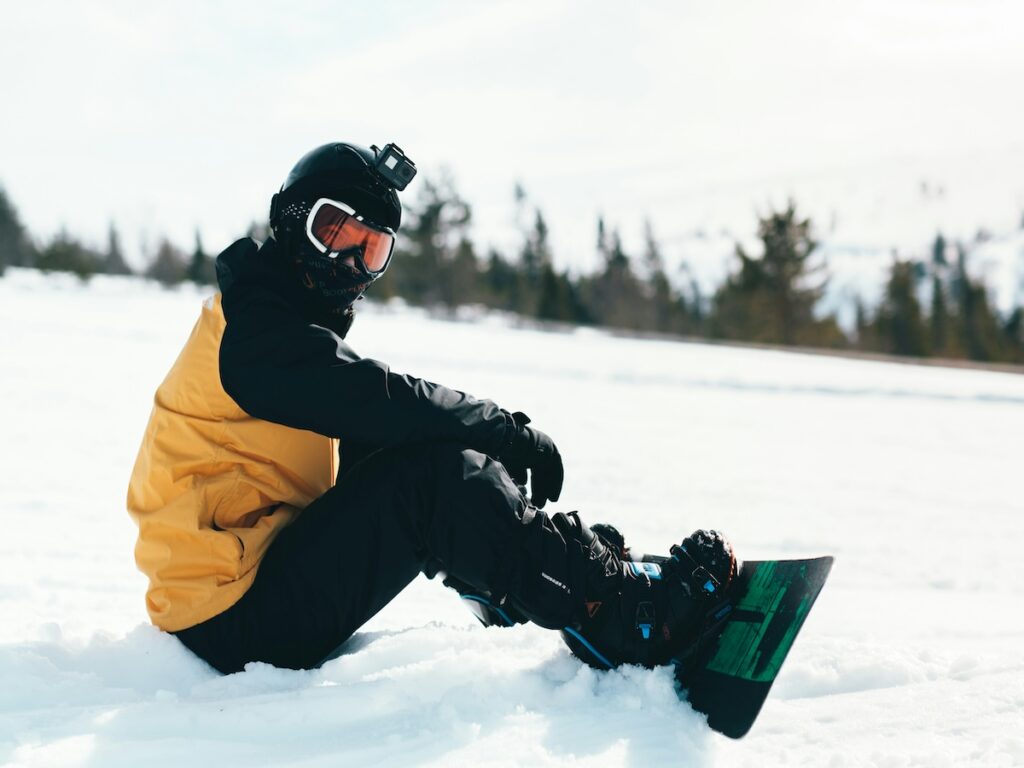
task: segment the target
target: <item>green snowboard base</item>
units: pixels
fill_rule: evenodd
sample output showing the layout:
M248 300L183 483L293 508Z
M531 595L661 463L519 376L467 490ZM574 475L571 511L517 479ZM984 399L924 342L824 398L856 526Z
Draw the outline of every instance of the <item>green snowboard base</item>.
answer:
M710 728L732 738L741 738L752 726L793 643L830 572L834 558L826 556L812 559L744 562L728 600L716 609L714 616L715 627L691 659L676 666L680 698L686 698L694 709L707 715Z

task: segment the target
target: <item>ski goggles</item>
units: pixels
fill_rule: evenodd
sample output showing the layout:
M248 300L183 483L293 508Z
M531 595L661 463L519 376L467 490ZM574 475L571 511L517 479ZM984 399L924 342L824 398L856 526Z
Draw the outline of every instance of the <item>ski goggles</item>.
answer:
M390 261L395 241L395 234L389 228L378 228L360 219L351 207L341 202L321 197L313 206L307 218L306 233L309 240L321 253L327 254L329 258L352 255L361 269L370 276L378 276L385 271Z

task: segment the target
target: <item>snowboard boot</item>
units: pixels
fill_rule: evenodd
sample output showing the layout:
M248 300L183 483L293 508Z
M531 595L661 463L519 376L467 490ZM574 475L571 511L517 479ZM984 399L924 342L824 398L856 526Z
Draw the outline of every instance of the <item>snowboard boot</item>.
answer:
M582 584L583 600L575 619L562 630L562 636L574 655L595 668L608 669L627 663L652 667L677 661L695 647L716 607L721 604L739 568L730 543L719 532L699 530L684 539L681 545L672 545L669 556L645 555L638 559L632 559L621 535L614 527L597 524L591 530L572 513L554 516L553 520L566 539L576 543L577 584Z

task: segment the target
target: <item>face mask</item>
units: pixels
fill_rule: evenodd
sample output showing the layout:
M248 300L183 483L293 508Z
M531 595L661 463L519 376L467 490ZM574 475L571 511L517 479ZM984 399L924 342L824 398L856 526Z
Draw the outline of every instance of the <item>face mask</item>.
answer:
M304 202L291 204L282 213L282 232L285 255L294 265L299 281L308 294L312 313L317 322L337 331L343 329L346 333L352 322L352 305L361 298L366 289L385 271L389 263L394 236L388 232L379 231L354 217L354 212L336 209L319 201L314 206ZM367 258L380 269L372 271L365 266Z

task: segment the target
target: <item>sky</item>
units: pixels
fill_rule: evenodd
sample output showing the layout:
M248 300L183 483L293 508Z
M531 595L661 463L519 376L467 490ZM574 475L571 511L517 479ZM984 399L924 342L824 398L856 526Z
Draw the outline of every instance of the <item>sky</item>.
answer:
M889 0L885 2L564 2L317 2L61 3L46 1L0 5L0 181L36 238L48 238L63 227L100 245L114 221L131 259L139 260L164 234L188 249L198 229L208 250L218 251L266 214L269 199L300 155L328 140L400 144L428 178L447 173L474 211L473 237L479 246L509 248L517 241L513 187L518 181L549 222L556 261L579 270L593 264L596 217L602 214L635 249L647 218L669 253L709 233L740 239L753 233L757 215L793 197L824 234L843 241L914 249L939 230L965 238L980 227L1000 231L1019 226L1024 204L1024 50L1019 43L1024 5L994 0Z

